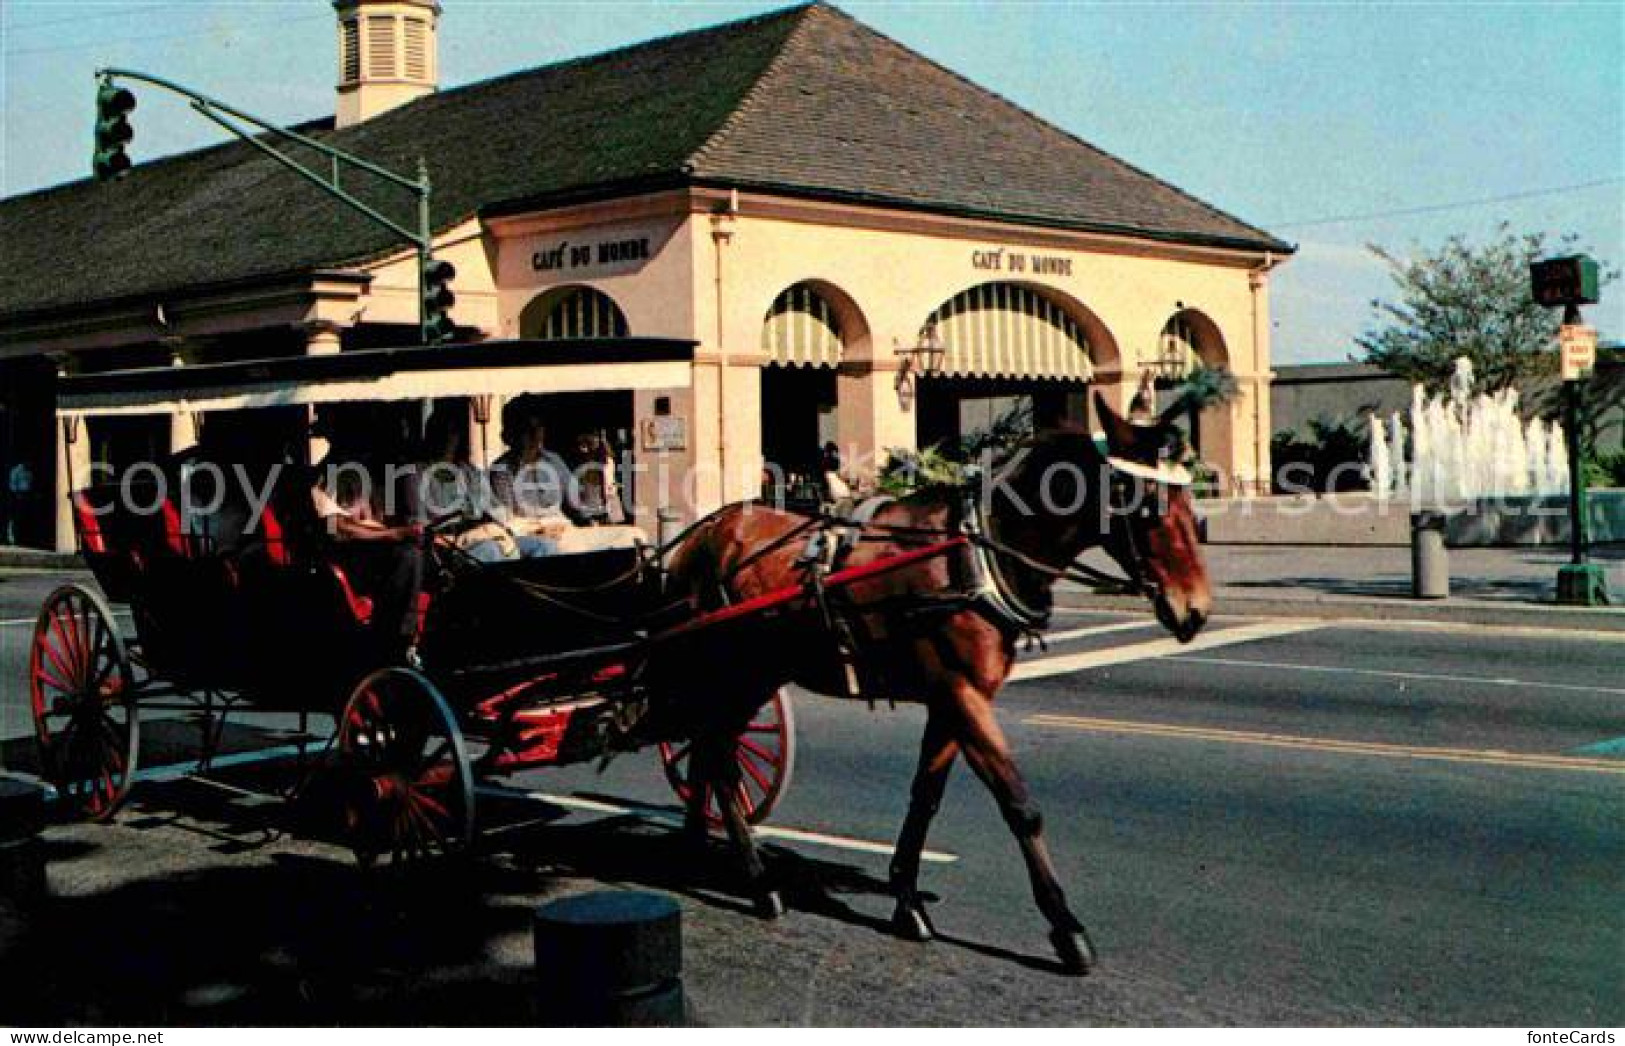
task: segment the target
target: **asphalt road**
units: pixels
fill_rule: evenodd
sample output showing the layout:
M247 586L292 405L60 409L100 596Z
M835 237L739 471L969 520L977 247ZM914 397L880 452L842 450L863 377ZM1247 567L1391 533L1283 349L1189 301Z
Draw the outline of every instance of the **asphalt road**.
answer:
M801 834L766 839L792 911L770 924L742 912L720 854L711 868L686 860L663 820L673 809L653 756L625 756L599 775L589 767L527 774L512 783L556 801L488 800L481 817L495 828L472 875L406 883L362 877L337 847L280 834L281 807L256 795L276 782L279 767L248 763L223 773L221 785L187 780L141 786L117 825L52 827L54 905L9 960L33 991L0 995L15 1019L481 1024L528 1021L528 910L543 897L605 884L646 885L676 893L685 905L689 991L700 1020L721 1024L1400 1024L1584 1026L1625 1024L1625 652L1620 637L1476 628L1217 619L1191 647L1175 648L1149 619L1078 613L1059 620L1049 651L1031 656L1001 699L1002 718L1045 817L1064 882L1104 957L1099 971L1079 981L1054 969L1015 849L991 801L963 767L956 771L923 875L942 940L920 947L884 935L886 851L900 821L922 720L920 711L799 699L797 779L772 822ZM7 574L0 584L0 735L26 735L21 688L28 617L53 578ZM148 766L182 759L171 722L149 732ZM237 743L265 742L271 721L250 718ZM25 743L3 746L13 764L27 759Z

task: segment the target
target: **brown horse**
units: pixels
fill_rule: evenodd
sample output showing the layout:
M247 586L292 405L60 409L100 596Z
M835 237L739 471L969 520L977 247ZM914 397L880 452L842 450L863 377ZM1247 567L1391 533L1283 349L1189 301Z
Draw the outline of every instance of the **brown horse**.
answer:
M1084 926L1069 909L1044 841L1041 813L1023 780L992 707L1015 662L1018 640L1047 622L1052 586L1082 552L1101 546L1152 601L1161 622L1184 642L1193 637L1208 617L1211 599L1186 478L1167 463L1179 440L1166 419L1136 424L1114 415L1097 396L1109 453L1103 457L1087 432L1061 431L1038 437L970 498L958 490L926 490L880 509L835 566L854 567L962 534L970 539L946 553L830 591L822 606L810 599L759 623L723 657L708 657L704 709L685 701L685 713L704 717L691 725L693 796L687 813L690 830L703 831L707 787L726 798L720 813L764 915L781 913L735 796L740 772L731 754L744 723L789 681L827 695L852 696L854 677L862 696L922 702L929 712L908 811L890 868L896 933L921 942L934 934L917 887L922 850L950 771L960 753L993 795L1022 852L1037 905L1050 925L1050 941L1068 972L1087 973L1095 957ZM727 507L698 525L672 554L671 574L701 609L712 609L806 582L816 552L807 539L819 529L804 516L743 503ZM828 623L834 619L844 630L838 643Z

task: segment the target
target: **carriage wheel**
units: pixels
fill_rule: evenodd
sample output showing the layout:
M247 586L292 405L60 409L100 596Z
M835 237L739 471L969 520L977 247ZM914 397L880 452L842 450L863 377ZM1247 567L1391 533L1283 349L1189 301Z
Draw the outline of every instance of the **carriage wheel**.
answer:
M464 740L451 709L432 683L419 673L403 668L387 668L371 674L356 687L344 710L337 739L340 766L351 785L342 819L358 861L368 867L381 857L398 866L469 850L474 836L474 780Z
M794 763L794 719L789 696L781 689L756 715L739 739L735 749L735 758L740 770L739 797L747 822L754 825L765 822L791 782ZM691 741L677 743L661 742L659 749L668 782L686 807L691 793L689 778ZM707 785L706 814L708 823L715 829L723 825L717 796Z
M31 703L43 777L55 787L59 797L80 815L102 822L110 818L124 801L133 782L139 747L137 699L128 655L108 605L98 594L78 585L68 585L54 591L45 601L36 625L30 655Z

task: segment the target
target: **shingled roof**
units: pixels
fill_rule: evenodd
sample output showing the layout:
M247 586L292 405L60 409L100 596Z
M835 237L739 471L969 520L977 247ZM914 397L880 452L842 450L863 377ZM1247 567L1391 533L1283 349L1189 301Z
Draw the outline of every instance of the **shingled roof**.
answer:
M404 173L425 155L435 184L433 223L440 230L476 214L503 213L571 199L689 184L730 186L1220 247L1284 251L1290 246L1073 137L820 2L444 91L340 131L320 120L300 130ZM400 248L391 234L343 207L244 143L233 143L142 164L119 182L102 185L86 180L0 201L0 318L353 265ZM397 192L399 214L410 214L410 199ZM377 188L368 197L385 202L392 190Z

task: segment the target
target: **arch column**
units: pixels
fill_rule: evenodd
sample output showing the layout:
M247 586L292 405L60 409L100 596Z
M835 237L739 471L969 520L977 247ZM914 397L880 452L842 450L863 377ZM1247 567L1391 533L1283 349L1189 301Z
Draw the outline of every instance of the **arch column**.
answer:
M69 417L57 412L54 416L54 490L56 503L54 517L54 549L59 552L72 553L78 551L70 497L76 488L88 482L91 462L88 427L83 417ZM60 360L57 372L59 378L71 373L66 360Z
M198 443L200 436L197 413L187 410L175 410L170 413L169 453L173 454ZM171 365L178 368L186 365L195 359L195 349L185 338L173 337L163 339L164 347L169 351Z
M301 328L306 338L306 355L338 354L342 349L341 336L342 328L337 322L319 319L303 324ZM323 460L329 451L329 442L325 438L312 435L308 438L307 451L309 464L314 465ZM315 418L315 406L306 407L307 428L314 425Z
M837 371L837 396L836 427L844 465L861 479L872 479L884 465L892 450L916 450L917 437L914 407L903 407L896 384L901 370L899 361L895 357L888 359L863 358L844 360Z

